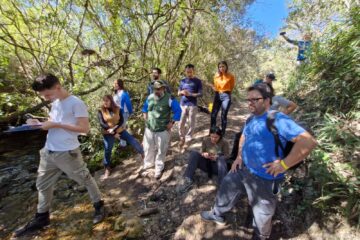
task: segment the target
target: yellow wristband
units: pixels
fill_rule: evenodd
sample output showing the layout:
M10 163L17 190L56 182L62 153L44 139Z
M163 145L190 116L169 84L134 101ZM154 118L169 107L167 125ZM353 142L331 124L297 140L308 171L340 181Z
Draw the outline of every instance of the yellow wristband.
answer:
M280 163L282 167L286 170L287 170L290 168L285 164L284 160L281 160Z

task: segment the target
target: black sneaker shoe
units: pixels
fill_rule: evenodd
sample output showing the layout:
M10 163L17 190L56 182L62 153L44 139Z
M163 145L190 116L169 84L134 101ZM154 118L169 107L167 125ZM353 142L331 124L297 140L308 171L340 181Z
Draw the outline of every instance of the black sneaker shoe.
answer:
M226 223L223 217L219 216L216 216L212 210L210 211L205 211L201 212L201 215L200 213L202 219L206 221L214 222L219 225L225 225Z
M182 184L179 186L178 191L179 193L183 193L187 192L191 187L192 189L193 183L193 182L190 178L186 177L183 180Z
M99 223L102 222L105 217L105 210L104 203L101 199L101 201L94 203L93 205L95 209L94 217L93 219L93 223L94 225Z
M31 233L35 232L35 231L43 229L46 226L50 224L49 212L44 212L46 213L36 213L36 215L25 225L16 230L13 234L14 237L18 237Z

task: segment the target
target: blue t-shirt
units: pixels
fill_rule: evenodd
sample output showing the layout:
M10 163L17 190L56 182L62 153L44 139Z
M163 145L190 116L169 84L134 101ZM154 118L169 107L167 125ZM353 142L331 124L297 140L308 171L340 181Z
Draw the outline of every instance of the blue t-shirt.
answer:
M180 91L182 90L186 90L190 93L200 93L200 97L202 93L202 83L200 79L196 78L185 78L181 80L180 83L178 90ZM187 96L182 96L181 99L181 105L184 106L197 106L197 97Z
M279 179L283 178L285 174L281 174L276 177L266 173L266 168L263 167L264 164L272 162L277 159L275 152L275 142L273 134L268 129L266 125L267 112L260 116L253 116L251 120L246 124L243 133L245 137L245 141L242 147L242 158L246 166L250 171L252 173L262 178L270 180ZM286 142L291 140L306 131L297 124L288 116L280 112L279 111L276 115L275 125L278 130L282 144L285 146ZM279 146L279 153L282 159L284 154Z

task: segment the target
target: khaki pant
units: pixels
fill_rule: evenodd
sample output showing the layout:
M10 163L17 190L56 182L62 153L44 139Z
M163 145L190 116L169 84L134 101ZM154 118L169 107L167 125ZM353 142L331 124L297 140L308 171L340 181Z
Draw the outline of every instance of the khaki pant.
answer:
M83 185L87 188L88 192L93 203L97 202L101 200L101 194L97 185L94 179L87 168L86 163L84 162L79 148L69 151L52 152L44 148L40 150L40 162L38 170L38 174L36 182L36 186L38 190L38 198L37 213L43 213L49 211L53 195L54 187L58 179L63 172L66 173L69 178L75 180L78 184Z
M161 132L153 132L147 128L145 128L143 143L145 157L144 158L144 169L147 169L153 167L155 162L155 173L161 173L164 168L164 162L168 148L170 140L170 132L166 130Z
M180 138L184 138L187 140L191 140L195 129L196 115L198 111L197 108L197 106L181 106L182 112L180 121L179 126L179 132ZM185 125L188 120L188 124L189 128L186 134L185 133Z

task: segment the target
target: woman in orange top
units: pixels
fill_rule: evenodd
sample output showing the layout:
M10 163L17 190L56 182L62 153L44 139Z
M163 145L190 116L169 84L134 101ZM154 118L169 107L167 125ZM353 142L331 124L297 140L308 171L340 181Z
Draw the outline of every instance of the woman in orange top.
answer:
M215 95L213 103L213 108L211 114L211 128L216 127L216 120L218 113L221 107L221 126L223 137L226 129L227 121L227 116L231 103L231 94L233 89L235 85L235 76L228 72L228 66L226 61L222 61L218 63L218 73L214 77L214 85Z

